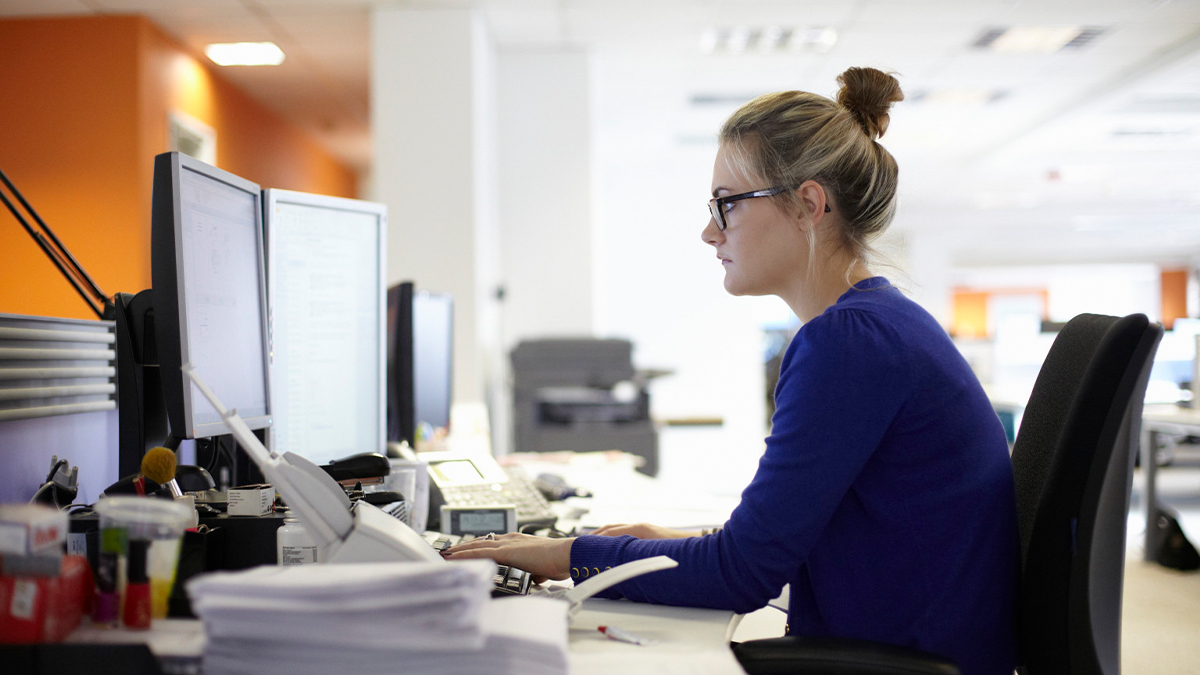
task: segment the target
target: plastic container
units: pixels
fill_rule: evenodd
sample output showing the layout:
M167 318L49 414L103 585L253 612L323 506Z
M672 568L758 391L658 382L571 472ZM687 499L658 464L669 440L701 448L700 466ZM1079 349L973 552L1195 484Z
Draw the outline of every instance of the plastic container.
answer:
M102 498L94 507L100 516L99 523L102 533L108 530L124 530L124 540L144 540L149 542L146 557L147 574L149 578L151 603L151 617L166 618L169 597L174 583L182 535L184 530L192 520L194 511L181 502L153 497L128 497L116 496ZM124 571L127 563L128 545L121 553L120 595L124 596L125 586Z
M286 566L308 564L317 562L317 546L302 524L295 517L284 517L284 524L276 531L277 543L277 556L278 564Z
M390 474L384 479L387 489L400 493L408 503L408 519L404 522L418 532L424 532L428 521L429 487L428 462L421 460L411 460L396 458L390 458Z

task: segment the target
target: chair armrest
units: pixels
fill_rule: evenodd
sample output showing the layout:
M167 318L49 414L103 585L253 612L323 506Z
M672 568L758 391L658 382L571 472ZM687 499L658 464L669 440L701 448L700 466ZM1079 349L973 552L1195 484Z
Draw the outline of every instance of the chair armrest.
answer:
M844 638L793 636L755 640L734 644L731 649L748 675L960 675L958 667L946 659L929 653L882 643Z

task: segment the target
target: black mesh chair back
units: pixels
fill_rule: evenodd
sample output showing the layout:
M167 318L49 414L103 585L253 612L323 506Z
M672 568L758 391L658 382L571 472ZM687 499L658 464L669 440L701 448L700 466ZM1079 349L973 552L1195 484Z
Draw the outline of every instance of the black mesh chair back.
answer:
M1119 674L1120 623L1126 525L1136 448L1145 388L1162 327L1139 314L1122 318L1085 314L1070 320L1058 335L1040 371L1021 423L1012 454L1021 542L1022 568L1018 615L1023 675Z

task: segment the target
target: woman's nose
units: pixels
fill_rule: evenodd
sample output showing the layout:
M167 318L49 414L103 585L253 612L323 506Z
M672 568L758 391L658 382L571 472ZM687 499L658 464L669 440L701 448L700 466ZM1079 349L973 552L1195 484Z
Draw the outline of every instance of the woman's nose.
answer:
M709 221L703 229L701 233L702 241L710 245L716 246L719 238L722 234L714 218L710 215Z

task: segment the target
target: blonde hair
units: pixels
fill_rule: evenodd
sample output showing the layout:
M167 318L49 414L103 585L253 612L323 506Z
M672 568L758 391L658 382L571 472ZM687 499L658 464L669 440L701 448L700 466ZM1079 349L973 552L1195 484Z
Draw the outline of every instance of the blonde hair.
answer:
M873 252L870 243L888 227L895 213L898 170L894 157L876 141L888 130L890 106L904 98L898 82L892 75L870 68L852 67L837 78L840 87L836 100L802 91L779 92L758 97L740 108L723 124L719 142L733 149L743 172L760 177L768 183L762 187L795 186L813 179L832 195L841 223L840 244L848 248L854 260L862 260ZM790 190L775 198L799 206L795 192Z

